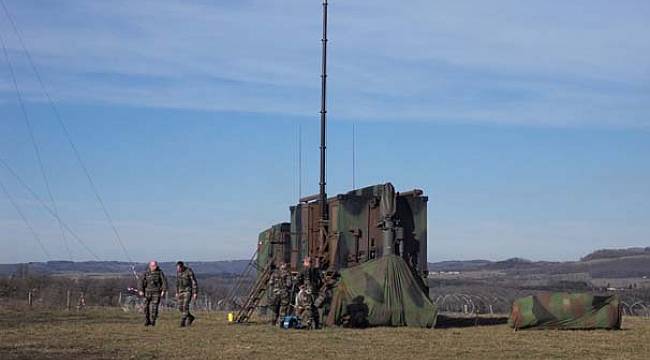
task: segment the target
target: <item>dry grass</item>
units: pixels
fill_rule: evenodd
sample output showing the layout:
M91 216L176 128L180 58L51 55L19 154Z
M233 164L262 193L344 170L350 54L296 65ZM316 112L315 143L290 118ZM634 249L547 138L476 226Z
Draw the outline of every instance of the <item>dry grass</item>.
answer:
M515 333L505 325L449 329L378 328L364 330L330 329L319 331L287 331L260 324L244 325L227 325L223 313L199 314L199 319L191 329L181 329L176 326L178 317L177 313L166 313L156 328L143 328L138 314L124 313L118 310L91 310L81 313L0 310L0 359L48 359L71 358L98 359L102 358L175 359L179 358L220 359L339 359L343 358L366 359L532 359L648 359L650 355L650 319L625 318L623 331L522 331Z

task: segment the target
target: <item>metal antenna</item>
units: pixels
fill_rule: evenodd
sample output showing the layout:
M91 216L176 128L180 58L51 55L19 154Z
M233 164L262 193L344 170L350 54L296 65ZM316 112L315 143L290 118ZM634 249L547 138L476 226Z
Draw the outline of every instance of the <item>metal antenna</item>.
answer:
M356 133L355 124L353 121L352 128L352 189L356 189Z
M321 120L320 124L321 126L320 133L321 137L320 152L320 208L321 212L320 216L321 250L325 248L327 240L328 226L328 213L326 187L326 99L327 71L327 24L328 4L328 0L323 0L323 19L322 54L321 92Z
M302 199L302 125L299 121L298 126L298 142L297 140L298 146L298 189L299 195L298 199Z

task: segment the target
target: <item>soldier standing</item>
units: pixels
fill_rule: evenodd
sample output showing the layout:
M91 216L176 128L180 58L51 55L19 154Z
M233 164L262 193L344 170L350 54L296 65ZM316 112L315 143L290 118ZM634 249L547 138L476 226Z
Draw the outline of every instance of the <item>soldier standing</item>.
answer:
M291 294L293 285L293 281L287 265L286 263L281 263L279 270L274 270L270 277L268 286L270 297L270 304L274 313L274 317L273 324L280 326L287 314L288 316L291 300Z
M139 280L139 295L144 297L145 301L144 302L145 326L155 326L155 323L158 316L158 309L161 299L167 291L167 281L165 275L159 267L157 261L150 261L147 270L142 275Z
M322 275L320 269L314 267L311 257L305 257L303 261L303 270L300 274L298 280L299 284L303 284L312 290L315 294L322 285Z
M186 266L183 261L178 261L177 264L176 298L178 302L179 310L181 313L181 318L180 327L191 326L195 318L190 312L190 305L192 300L196 300L198 293L198 284L192 269Z
M335 273L331 274L326 274L324 277L323 283L321 287L317 296L314 301L314 306L317 310L318 314L320 320L324 321L327 317L329 313L331 303L333 296L333 290L337 283L337 278L338 274Z

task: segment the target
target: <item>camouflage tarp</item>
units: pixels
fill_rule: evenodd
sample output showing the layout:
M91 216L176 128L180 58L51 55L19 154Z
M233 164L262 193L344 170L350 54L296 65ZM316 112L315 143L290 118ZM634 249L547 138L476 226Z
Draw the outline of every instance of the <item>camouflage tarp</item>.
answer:
M615 295L609 296L601 296L584 293L545 293L518 299L513 303L509 325L516 329L534 328L541 329L620 329L621 323L621 310L619 298Z
M422 290L409 268L403 259L394 255L389 255L357 266L342 270L340 280L335 289L328 317L326 323L330 325L342 325L350 322L355 326L401 326L434 327L438 309Z

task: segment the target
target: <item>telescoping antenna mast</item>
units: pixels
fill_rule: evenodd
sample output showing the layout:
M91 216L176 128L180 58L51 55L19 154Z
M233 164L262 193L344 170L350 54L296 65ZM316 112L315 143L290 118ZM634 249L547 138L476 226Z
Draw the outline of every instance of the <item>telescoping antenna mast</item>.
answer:
M327 24L328 4L328 0L323 0L323 15L322 54L321 90L320 131L321 142L320 145L320 193L320 208L321 212L320 217L320 246L321 254L324 254L327 246L328 230L328 212L326 188L326 126L327 119L326 100L327 78ZM321 259L326 261L328 259Z

